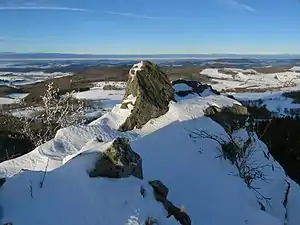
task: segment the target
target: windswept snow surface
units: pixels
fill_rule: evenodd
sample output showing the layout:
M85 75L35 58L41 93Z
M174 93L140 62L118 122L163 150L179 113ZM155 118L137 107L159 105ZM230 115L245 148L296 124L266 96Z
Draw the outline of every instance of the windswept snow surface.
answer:
M15 225L51 225L55 224L74 225L80 225L84 224L93 225L105 224L110 225L144 225L145 220L149 217L156 218L159 224L168 225L176 225L180 224L172 217L166 219L166 213L161 204L154 200L152 190L148 184L148 180L161 180L169 189L168 199L178 207L183 207L195 225L283 225L286 211L283 204L286 187L286 176L282 168L268 153L268 149L256 136L252 146L254 153L251 159L255 163L266 165L265 170L269 182L262 182L258 181L254 184L265 197L270 197L271 208L264 200L260 201L266 208L266 212L262 211L258 203L256 192L248 188L242 179L237 176L237 168L227 160L220 158L220 145L215 141L203 138L195 139L191 138L190 131L201 129L216 135L224 140L228 140L228 136L222 127L210 119L204 116L203 110L211 105L222 107L240 103L223 96L211 95L206 97L196 96L192 98L171 102L169 112L159 118L150 120L142 129L123 133L116 130L131 113L131 109L122 109L121 105L117 105L108 113L87 126L73 126L60 130L54 139L42 145L28 154L5 162L0 164L0 177L7 177L7 182L0 188L0 203L2 210L1 224L10 222ZM89 178L88 171L92 169L99 153L105 150L116 137L125 137L130 139L132 148L143 158L144 181L132 177L121 179ZM299 219L296 207L300 202L299 189L298 185L293 183L290 195L294 197L288 204L289 225L299 225ZM242 129L234 133L234 138L240 140L247 140L248 133ZM40 185L46 166L48 171L42 189ZM142 186L146 189L145 199L139 192ZM134 104L133 95L124 101L130 101ZM96 138L101 138L104 142L98 142Z

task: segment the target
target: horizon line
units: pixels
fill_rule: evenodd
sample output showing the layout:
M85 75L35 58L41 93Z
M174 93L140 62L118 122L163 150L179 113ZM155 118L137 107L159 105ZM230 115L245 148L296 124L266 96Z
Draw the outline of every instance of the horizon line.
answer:
M299 53L225 53L220 53L216 52L208 53L137 53L109 53L102 53L104 54L96 53L82 53L62 52L6 52L1 52L0 50L0 54L14 54L18 55L31 54L38 54L45 55L49 54L68 55L81 55L100 56L140 56L147 55L151 56L158 55L300 55L300 51Z

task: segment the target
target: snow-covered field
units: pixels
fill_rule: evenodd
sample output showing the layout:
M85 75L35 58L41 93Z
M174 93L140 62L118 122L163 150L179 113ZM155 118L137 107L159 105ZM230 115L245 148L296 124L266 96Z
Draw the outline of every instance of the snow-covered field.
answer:
M229 93L232 95L238 100L241 101L245 101L249 102L250 105L255 105L253 106L262 107L264 104L270 112L276 113L283 116L290 115L290 113L289 113L291 109L300 109L300 104L295 103L294 104L293 99L283 96L283 95L285 91L265 91L267 92L257 93L253 92L239 93Z
M5 84L22 85L30 84L50 79L64 76L68 76L72 75L72 73L58 72L50 73L46 73L41 71L39 72L0 72L0 84L5 85Z
M227 68L225 70L234 74L227 74L221 72L217 69L205 69L199 74L205 75L211 78L216 84L211 85L215 88L220 91L225 91L229 89L243 88L246 89L263 89L286 88L298 86L296 87L300 88L300 71L297 70L297 67L296 67L289 71L277 73L259 73L254 70L247 69L247 70Z
M258 189L260 194L270 199L270 206L263 199L259 201L266 207L264 212L258 202L259 196L256 191L250 189L238 175L236 167L228 160L220 158L220 145L214 140L205 138L191 139L190 131L200 129L216 135L224 140L228 140L228 136L223 127L205 116L203 110L212 105L223 107L240 103L227 97L207 93L205 96L196 96L170 103L168 112L159 118L150 120L143 128L121 133L117 129L131 113L130 109L122 109L119 103L112 110L87 126L73 126L59 130L54 139L44 144L27 154L0 164L0 177L6 177L8 181L0 188L0 203L2 210L0 218L1 223L11 223L15 225L45 225L62 224L67 225L98 224L121 225L144 225L147 218L154 217L159 224L170 225L180 224L173 217L167 218L162 205L155 201L151 188L148 184L148 180L161 180L169 189L168 198L176 205L184 209L195 225L284 225L287 214L288 225L298 225L300 221L298 210L300 203L300 187L288 179L283 169L268 153L267 147L255 136L251 148L254 153L251 159L254 164L265 165L264 170L269 182L257 180L253 183ZM105 150L117 136L129 138L132 147L143 159L144 180L132 178L116 179L99 178L93 179L88 176L88 171L92 169L99 153ZM78 94L77 98L99 99L111 96L113 100L121 101L121 91L104 92L102 83L89 91ZM248 133L242 129L233 133L233 138L241 144L248 139ZM283 204L287 187L286 179L290 181L291 189L286 208ZM39 184L43 178L43 172L48 169L42 189ZM147 191L144 199L140 193L141 186ZM104 142L99 142L96 138L101 138ZM124 101L135 101L131 98Z
M19 101L21 100L27 96L29 94L23 93L25 94L15 93L10 93L12 94L8 94L6 98L4 97L0 97L0 106L4 104L13 104L21 102Z
M75 94L75 97L79 99L94 100L100 100L101 105L104 109L108 109L108 110L112 109L115 105L120 103L123 98L125 92L126 84L125 82L114 82L110 81L112 82L100 82L94 83L94 87L87 91L81 92ZM107 90L106 91L105 86L107 87L109 85L114 87L118 90Z

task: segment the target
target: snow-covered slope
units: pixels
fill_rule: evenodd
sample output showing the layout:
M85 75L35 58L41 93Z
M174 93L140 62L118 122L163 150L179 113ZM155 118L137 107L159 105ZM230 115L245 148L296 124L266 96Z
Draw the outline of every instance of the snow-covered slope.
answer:
M203 110L213 105L221 108L239 103L224 96L206 94L205 97L195 95L189 98L177 99L177 102L170 102L169 110L165 115L151 120L141 128L122 133L117 130L130 114L132 108L124 109L117 105L108 113L87 126L74 126L60 130L54 139L44 144L28 154L0 164L0 177L7 177L6 181L0 189L0 223L11 223L15 225L45 225L62 224L67 225L98 224L121 225L144 225L147 218L155 218L159 224L169 225L180 224L173 217L167 218L167 214L161 203L157 202L148 183L151 180L161 180L169 189L168 199L175 205L181 208L188 214L195 225L283 225L286 219L288 225L298 225L300 221L297 210L300 204L300 188L287 177L283 169L269 154L267 147L254 135L252 145L253 154L249 160L252 165L263 165L263 172L267 178L267 182L258 179L252 184L256 189L248 188L243 179L239 178L236 166L221 157L221 147L219 143L209 138L193 138L190 133L196 129L202 130L213 136L215 135L227 142L230 138L222 126L205 116ZM97 178L90 178L88 172L93 168L99 153L104 151L117 136L129 138L132 149L142 157L144 180L131 177L119 179ZM233 133L232 137L238 143L243 143L248 140L249 134L242 129ZM291 183L288 199L284 206L287 180ZM45 170L47 170L42 189L39 185L43 179ZM134 103L135 99L129 96L125 100ZM141 187L145 188L145 196L141 196Z

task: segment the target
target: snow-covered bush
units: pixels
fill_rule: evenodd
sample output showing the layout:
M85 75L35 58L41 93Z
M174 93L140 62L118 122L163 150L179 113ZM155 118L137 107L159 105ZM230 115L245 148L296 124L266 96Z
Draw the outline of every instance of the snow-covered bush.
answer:
M23 118L24 122L23 128L21 132L27 136L31 140L35 146L38 146L53 138L58 130L65 127L73 125L82 123L84 116L84 103L80 101L73 98L74 92L69 92L62 96L59 95L59 89L54 88L53 83L47 84L47 89L45 93L41 98L42 99L42 103L38 110L30 108L28 108L37 111L30 119L26 118Z

